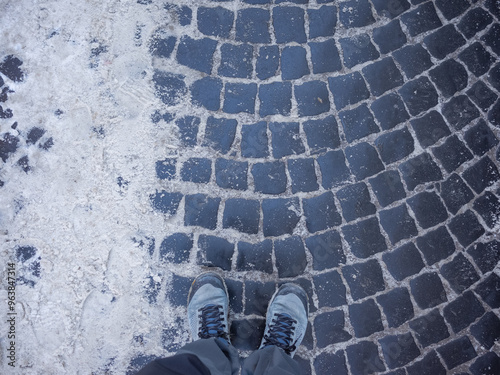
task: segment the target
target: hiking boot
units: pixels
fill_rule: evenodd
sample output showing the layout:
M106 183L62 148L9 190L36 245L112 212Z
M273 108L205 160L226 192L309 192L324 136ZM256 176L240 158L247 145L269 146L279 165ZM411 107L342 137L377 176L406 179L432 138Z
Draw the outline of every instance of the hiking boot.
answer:
M216 273L212 272L207 272L198 276L193 282L190 289L188 297L188 319L191 333L193 340L213 338L221 338L230 343L228 320L229 305L227 288L223 278Z
M294 284L288 283L281 286L276 292L271 300L267 311L265 332L259 349L274 345L279 347L284 350L287 354L293 357L305 334L308 322L308 298L306 293L303 288Z

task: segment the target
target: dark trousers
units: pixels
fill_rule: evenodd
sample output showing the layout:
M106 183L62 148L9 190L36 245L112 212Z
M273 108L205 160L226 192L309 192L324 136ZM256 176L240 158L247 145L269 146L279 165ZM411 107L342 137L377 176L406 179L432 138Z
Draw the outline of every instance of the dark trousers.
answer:
M154 360L137 373L137 375L237 375L239 370L240 364L237 350L232 346L223 340L213 339L198 340L186 345L182 348L174 355L170 357ZM263 349L255 351L243 362L241 375L300 375L300 370L296 362L281 349L275 346L270 346Z

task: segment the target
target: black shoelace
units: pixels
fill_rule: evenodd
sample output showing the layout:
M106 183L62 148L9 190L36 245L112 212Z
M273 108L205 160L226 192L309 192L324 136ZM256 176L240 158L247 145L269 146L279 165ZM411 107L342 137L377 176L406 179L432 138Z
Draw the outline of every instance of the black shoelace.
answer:
M225 328L222 306L210 304L211 305L207 305L199 310L200 314L199 315L200 321L199 337L205 339L215 337L219 337L223 338L227 340L227 335L224 329Z
M296 350L295 343L291 343L293 342L292 335L295 330L295 324L298 322L286 314L275 314L270 325L268 334L264 336L264 342L263 347L273 345L280 347L289 355Z

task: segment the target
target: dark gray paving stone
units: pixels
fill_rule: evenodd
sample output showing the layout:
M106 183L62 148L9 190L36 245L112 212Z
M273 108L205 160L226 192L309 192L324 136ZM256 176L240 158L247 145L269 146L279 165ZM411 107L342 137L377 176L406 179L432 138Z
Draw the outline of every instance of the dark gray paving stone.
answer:
M489 30L481 39L483 42L493 50L493 52L500 56L500 23L495 23L497 24L492 25Z
M215 163L215 176L217 185L223 188L229 189L242 190L246 190L248 186L247 181L248 166L248 162L243 162L232 160L218 158Z
M473 375L494 375L500 373L500 357L493 352L489 352L480 357L470 366L470 370Z
M423 153L405 162L400 164L399 169L402 175L408 189L413 190L419 185L434 181L440 181L443 177L441 171L437 165L428 153Z
M406 372L404 368L402 368L400 369L386 373L385 375L406 375Z
M272 134L272 145L274 158L279 159L285 156L301 154L305 152L305 148L301 140L299 129L299 123L295 122L277 123L279 122L269 122L269 128Z
M313 257L313 269L319 271L335 268L347 261L342 246L342 242L339 233L336 231L329 231L322 234L309 237L305 240L307 248Z
M293 80L298 79L310 73L307 61L306 51L303 47L297 46L288 46L283 49L281 56L281 74L283 80Z
M452 214L456 214L460 209L463 206L469 202L475 196L470 189L461 178L454 172L448 179L440 184L441 191L440 192L441 197L444 201L448 209Z
M324 5L317 9L307 9L309 20L309 39L320 37L328 37L334 35L337 22L337 6L330 6Z
M405 365L412 361L420 355L420 351L414 341L412 334L408 332L408 333L396 335L390 335L378 340L381 346L384 357L387 364L390 369L394 369Z
M356 304L356 303L349 305L349 318L355 334L355 338L360 338L367 337L376 332L384 331L380 311L377 305L372 298L361 303Z
M451 133L443 118L440 113L436 111L432 111L427 114L419 118L411 120L412 126L417 136L417 138L421 146L425 148L432 145L442 138L451 134Z
M152 206L155 210L159 211L167 215L171 216L176 214L179 204L182 199L183 195L180 193L170 193L164 190L160 191L150 195L150 199Z
M184 224L187 226L198 226L214 230L217 225L217 220L218 210L221 198L211 198L203 194L195 194L193 195L186 195L185 200L185 207Z
M438 104L438 95L436 90L430 81L427 77L421 77L411 81L407 82L399 91L400 94L408 108L411 115L415 116L430 109Z
M179 137L181 142L183 146L189 147L193 147L197 145L197 138L200 122L200 118L193 116L186 116L176 120L176 124L178 128L179 132Z
M220 47L221 55L221 62L218 70L218 74L226 77L239 78L251 78L253 69L252 65L253 53L253 49L252 45L246 44L236 45L225 43Z
M295 227L300 219L300 215L296 212L300 212L300 207L298 198L283 199L279 198L277 199L265 199L262 201L263 223L263 230L264 236L279 236L285 234L292 234Z
M341 204L343 216L347 222L352 221L358 218L376 214L376 208L371 201L368 189L365 183L359 183L357 184L349 185L341 189L337 193L337 198Z
M494 0L486 0L485 3L486 8L498 19L500 20L500 5Z
M257 314L255 315L265 316L269 302L274 294L276 287L275 282L262 282L250 280L245 280L245 306L244 311L246 315Z
M341 150L336 151L330 151L318 157L317 160L320 167L321 172L322 176L322 185L325 189L329 189L336 186L340 185L344 182L349 181L351 175L349 170L346 165L346 162L344 154Z
M437 308L424 316L412 320L409 324L410 328L414 331L417 339L424 348L448 338L450 335L444 319Z
M241 155L246 158L264 158L269 156L269 152L267 132L267 122L262 121L255 124L247 125L243 125L241 131L242 140L241 141Z
M339 3L339 20L345 27L350 28L362 27L367 26L375 22L375 19L373 18L371 4L366 0L350 0L348 1L344 1Z
M236 83L226 83L225 87L223 111L226 113L234 114L243 112L253 114L255 111L255 103L257 92L257 84L253 83L248 84Z
M169 58L174 50L177 39L173 36L163 38L156 34L151 41L149 50L152 55L156 57L165 58Z
M445 226L442 226L435 230L427 232L425 235L417 238L417 246L423 254L428 265L431 265L443 259L445 259L455 252L455 244Z
M408 277L418 273L421 269L425 267L420 254L414 244L410 242L390 252L384 253L382 258L390 273L396 280L401 281Z
M486 28L493 20L492 16L486 11L482 8L478 7L469 11L463 16L458 25L458 28L466 38L470 39L480 31Z
M404 239L408 239L419 234L414 221L408 213L407 206L403 203L402 205L389 209L379 211L380 219L381 224L385 231L388 235L390 240L393 245Z
M430 77L442 94L446 97L450 97L467 87L468 83L468 75L466 70L462 64L453 59L449 59L440 64L429 72Z
M421 44L416 44L414 45L408 45L392 53L396 60L400 65L402 69L408 78L412 79L419 74L433 66L430 58L430 54L423 48Z
M176 173L176 169L177 159L175 158L168 158L166 159L157 161L156 164L156 169L155 167L157 177L160 179L170 180L175 179Z
M37 251L36 247L30 246L18 246L16 249L16 259L20 262L24 263L35 256Z
M172 274L172 280L169 289L166 294L166 298L169 300L172 305L186 307L187 296L189 292L191 285L195 278L188 278L176 275L177 274Z
M177 74L174 74L156 70L153 75L153 80L155 87L155 92L158 97L162 100L162 102L168 106L176 105L180 102L187 92L187 88L184 80L185 76Z
M205 131L205 138L203 144L204 146L208 146L224 154L228 153L234 140L235 135L236 131L237 121L233 119L217 118L211 116L207 120Z
M487 112L490 107L494 104L498 97L498 95L491 90L483 81L478 81L466 92L469 97L483 112Z
M386 171L381 173L375 177L369 179L370 184L381 206L384 207L394 202L406 197L406 194L398 172L395 169L390 171Z
M500 100L498 100L491 109L488 114L488 121L492 124L498 127L499 125L500 127Z
M460 252L453 260L441 266L440 270L442 275L449 283L453 290L459 294L466 290L472 285L479 280L479 276L475 270L471 262Z
M272 259L272 251L273 245L271 240L268 239L258 243L238 242L238 255L236 265L237 271L252 271L254 270L272 274L273 270Z
M270 14L269 10L257 8L247 8L238 11L236 22L236 40L251 43L271 43L271 38L269 30Z
M304 159L289 159L287 163L290 176L291 182L292 193L303 192L310 192L318 190L319 188L315 171L314 159L310 158Z
M315 116L330 110L330 106L329 95L326 83L321 81L309 81L299 85L294 85L294 92L297 103L299 116Z
M276 260L276 266L278 271L278 275L280 278L295 277L300 275L304 272L307 262L304 245L300 237L295 236L280 240L274 241L274 248Z
M216 111L220 108L220 93L222 89L223 85L222 81L220 79L211 77L206 77L194 82L190 88L192 101L194 105L202 106L209 110Z
M467 327L485 313L484 309L480 302L471 291L467 291L450 303L443 309L444 316L446 320L451 326L454 333L458 333Z
M176 58L180 64L207 74L211 73L213 62L213 55L217 46L217 42L214 40L209 38L197 39L193 39L187 36L183 36L180 41L177 51Z
M448 369L451 370L463 363L467 362L477 356L476 352L468 337L467 336L463 336L438 348L437 350L440 355L443 359Z
M322 42L313 42L309 43L310 48L311 52L311 58L313 69L313 73L316 74L338 71L342 69L342 66L338 49L337 48L334 39L330 39Z
M487 72L493 63L495 63L495 59L479 42L475 42L469 46L463 51L458 56L461 61L465 63L469 70L477 77L481 76Z
M174 233L174 234L167 236L161 243L159 251L160 259L177 264L189 261L190 252L193 246L193 234L178 233Z
M367 261L367 262L344 266L342 269L342 273L348 284L350 289L351 295L354 300L358 300L375 294L378 292L385 290L385 284L382 273L382 270L379 263L374 259Z
M260 205L258 200L250 200L238 198L226 199L223 217L223 228L232 228L244 233L253 234L257 234L259 229L260 215Z
M385 168L377 153L375 148L367 142L363 142L356 145L347 147L345 151L352 172L358 181L374 175L384 170Z
M350 346L346 350L348 359L352 375L362 375L371 373L384 371L385 367L379 356L377 345L375 343L368 341L362 341L356 344Z
M384 54L391 52L405 45L407 41L406 35L405 34L401 27L399 20L394 20L386 24L373 30L373 40L378 46L381 53ZM376 8L378 6L375 4Z
M24 74L20 67L24 63L20 59L12 55L9 55L4 58L0 64L0 72L6 76L11 80L15 82L22 82L24 79Z
M383 134L375 140L375 144L384 163L389 164L402 159L410 154L414 151L414 140L407 128L405 126L404 128Z
M243 283L240 281L225 278L225 281L228 291L230 309L235 313L241 313L243 310Z
M234 14L231 10L219 6L214 8L204 7L199 7L197 11L197 25L200 32L208 36L213 36L223 38L229 38L233 26Z
M377 218L373 217L359 222L355 224L346 225L342 227L343 234L350 247L352 253L359 258L366 258L375 254L386 250L387 246L384 237L382 236Z
M39 141L41 137L45 134L46 130L38 127L32 127L28 132L26 137L26 141L27 145L34 144Z
M266 323L265 319L241 319L239 320L232 320L230 328L230 336L232 345L241 350L256 350L259 348L265 329Z
M289 115L291 110L292 86L290 82L275 82L259 86L259 91L260 108L259 113L261 117L277 114L285 115Z
M218 267L226 271L231 270L232 259L234 252L234 245L226 240L215 236L206 235L200 234L198 241L198 247L197 262L202 265L209 266Z
M317 347L324 348L329 345L349 340L352 337L344 328L345 323L344 318L344 312L338 309L337 311L327 312L316 316L314 320L314 327L316 334Z
M328 375L334 373L340 375L349 375L346 365L344 351L340 350L339 352L333 353L324 352L318 355L314 360L314 367L316 375Z
M379 122L383 130L387 130L392 128L401 123L409 119L409 115L406 110L404 104L399 95L395 93L390 94L386 95L379 98L372 103L371 106L372 111Z
M472 256L476 264L483 274L493 270L496 266L500 259L500 243L497 241L492 241L487 243L479 243L475 244L469 248L467 252Z
M366 84L363 78L359 72L355 72L350 74L334 77L329 77L328 80L330 89L333 95L335 106L339 110L349 105L355 104L360 101L369 98L370 94L366 86Z
M378 14L383 17L394 18L398 16L410 8L410 3L406 0L396 0L390 3L385 0L373 0L372 2Z
M278 70L280 58L279 47L271 45L269 46L260 46L259 52L256 63L256 74L258 79L264 80L272 77L276 75Z
M494 229L497 223L500 216L500 202L497 196L490 192L485 192L485 194L477 199L474 203L473 207L475 211L479 213L488 227Z
M496 88L498 90L500 90L500 64L497 64L491 69L488 75L488 79L492 86Z
M302 200L306 222L306 226L309 232L312 233L337 226L341 224L342 219L336 208L333 193L327 192L319 196Z
M0 139L0 157L4 163L5 163L11 154L12 154L18 149L19 145L19 138L14 136L9 133L7 133L3 135L3 139Z
M463 176L467 182L478 195L485 189L493 184L500 179L500 175L498 170L494 162L487 156L485 156L475 164L467 169L463 174Z
M470 327L471 334L481 343L481 345L487 349L491 349L495 342L500 339L500 320L494 312L490 311L483 316L478 322Z
M448 21L464 13L470 6L469 2L466 0L436 0L435 3L438 8L443 14Z
M461 142L455 134L446 140L443 144L433 149L433 153L437 158L448 173L451 173L461 165L469 160L473 159L473 155L465 145Z
M340 147L340 141L338 129L338 125L334 116L329 116L322 119L314 120L310 120L303 123L303 129L306 135L308 146L311 154L323 153L329 149L334 149Z
M495 274L496 273L492 273L487 277L475 288L475 292L481 297L484 302L488 304L492 308L500 308L500 277Z
M400 71L399 70L391 57L387 57L363 68L363 74L370 87L371 93L375 96L380 96L389 90L402 85L404 81Z
M28 156L23 156L18 160L17 165L21 167L22 170L26 173L27 173L33 169L29 163L29 159Z
M414 317L414 311L409 292L407 288L402 287L400 288L395 288L385 294L380 295L377 297L377 301L381 306L386 317L389 327L398 327Z
M305 16L304 9L298 7L288 6L279 6L273 8L273 12L272 16L273 20L273 24L276 40L279 44L295 42L300 43L305 43L307 39L305 31L304 20Z
M437 28L443 25L442 24L437 14L434 6L432 2L427 2L417 8L402 15L401 19L408 29L408 31L411 36L415 36L420 34Z
M438 59L444 59L448 55L456 50L462 46L465 45L466 41L464 37L458 32L453 24L448 24L439 29L431 34L424 38L424 42L427 48L432 55Z
M442 283L437 273L433 272L434 273L425 273L414 278L410 282L411 292L418 306L422 309L432 308L439 305L448 300Z
M429 353L425 355L423 359L407 367L407 371L408 375L446 375L446 370L440 361L435 351L434 350Z
M425 229L432 227L443 222L448 218L448 214L443 204L436 193L425 191L408 199L407 201L415 215L416 218L420 226Z
M334 270L323 274L313 276L313 280L318 298L318 304L319 308L326 307L336 307L348 304L347 303L346 298L346 288L338 272Z
M380 55L379 53L371 41L369 34L360 34L353 37L346 38L342 38L339 40L343 53L343 57L344 65L349 68L352 68L357 65L363 63L370 61L376 60Z

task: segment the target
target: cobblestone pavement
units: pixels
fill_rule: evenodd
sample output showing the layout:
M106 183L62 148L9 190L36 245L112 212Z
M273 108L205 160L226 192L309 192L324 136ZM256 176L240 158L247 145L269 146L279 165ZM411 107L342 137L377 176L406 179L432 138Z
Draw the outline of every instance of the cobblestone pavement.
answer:
M311 307L310 326L298 359L306 374L500 374L499 337L500 279L497 264L500 259L500 245L498 241L500 133L500 1L410 0L293 1L247 0L165 5L175 21L173 29L160 28L151 41L152 58L164 63L154 76L155 90L165 105L152 116L153 122L166 121L177 133L184 148L157 162L158 190L150 196L153 207L168 217L183 215L185 228L160 239L159 247L150 239L151 255L181 266L189 261L223 270L231 293L233 343L245 352L257 348L263 331L266 302L279 284L295 280L309 292ZM165 291L171 304L182 306L192 279L174 275L172 290ZM184 100L205 111L201 115L179 116L169 109ZM164 343L170 351L179 348L171 343L181 328L164 331ZM195 82L189 82L174 66L183 66L199 73ZM151 279L150 302L158 300L160 288ZM139 365L145 358L137 358L132 364Z
M167 302L182 309L192 280L183 270L216 267L225 275L231 296L232 342L244 355L259 347L268 300L279 285L290 280L303 286L310 296L310 326L296 357L305 374L500 374L500 325L500 243L498 238L500 210L500 0L338 0L237 0L192 2L186 0L162 5L171 22L157 29L149 42L154 71L153 87L164 105L151 115L151 122L169 128L182 146L156 162L157 190L151 192L151 206L167 220L182 220L177 232L158 238L136 238L137 245L147 251L152 263L175 265L179 269L168 288L151 276L144 296L152 305ZM174 353L182 344L188 327L181 314L176 327L163 330L163 349ZM46 151L53 145L51 136L35 126L24 141ZM18 260L29 262L32 277L40 276L40 263L32 247L17 248ZM10 55L0 66L0 72L13 81L20 80L20 60ZM7 134L0 142L0 156L4 162L21 141ZM0 96L0 119L13 117L5 104L9 90L5 85ZM131 360L130 373L151 359L146 352ZM30 168L27 156L17 162L26 173ZM151 0L137 0L145 7L153 7ZM96 60L102 51L96 47L92 52Z

